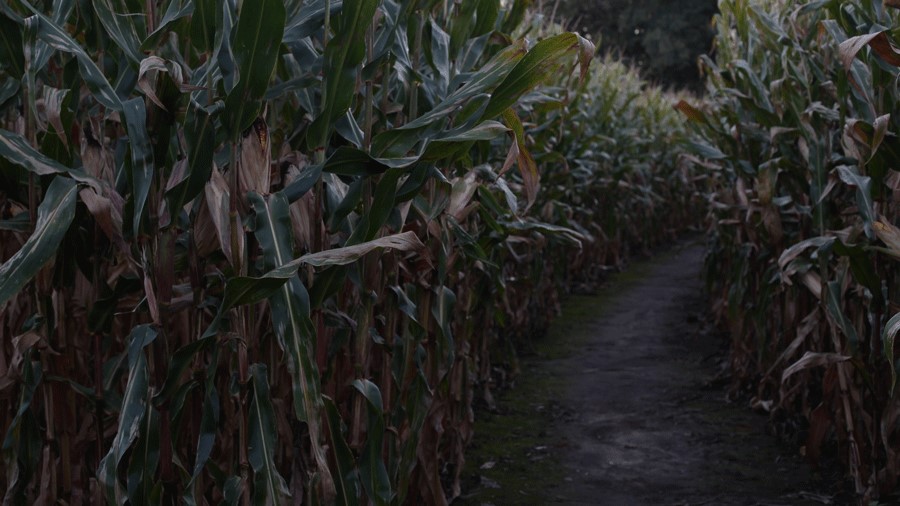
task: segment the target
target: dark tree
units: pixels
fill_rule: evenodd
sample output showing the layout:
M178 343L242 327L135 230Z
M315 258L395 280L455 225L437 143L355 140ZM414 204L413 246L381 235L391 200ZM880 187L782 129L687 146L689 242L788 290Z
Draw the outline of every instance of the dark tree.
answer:
M601 48L621 53L631 63L640 67L646 77L666 85L696 88L700 85L696 62L699 55L711 52L713 35L711 21L716 9L716 0L560 0L558 16L568 20L571 28L590 33L601 40Z

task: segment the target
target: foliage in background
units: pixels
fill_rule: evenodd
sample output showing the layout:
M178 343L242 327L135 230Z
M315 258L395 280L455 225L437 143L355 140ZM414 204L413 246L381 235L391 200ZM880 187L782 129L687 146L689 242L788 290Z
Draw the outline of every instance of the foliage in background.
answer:
M737 378L755 391L754 405L782 419L784 414L801 414L804 419L805 454L815 467L833 440L853 487L862 500L883 497L896 488L900 467L900 400L897 395L895 348L898 283L900 168L900 117L898 13L873 0L763 1L721 0L715 61L705 58L710 97L704 110L682 102L678 108L698 126L703 139L695 143L696 163L711 170L710 224L712 233L706 276L715 298L717 313L732 334L732 365Z
M0 402L4 502L247 504L320 503L443 504L458 494L465 445L471 440L475 398L489 398L493 363L510 362L515 342L553 314L560 291L603 265L620 263L630 250L665 241L697 218L693 176L676 155L683 133L667 97L612 60L590 68L592 44L531 14L527 1L502 2L258 0L80 1L12 2L0 4Z
M557 16L566 19L573 29L584 30L596 36L602 49L619 53L630 63L639 67L646 77L662 84L679 88L702 89L702 80L696 64L697 55L710 54L715 33L710 22L716 10L716 0L560 0L557 10ZM548 0L545 4L544 12L553 12L550 6L556 4Z

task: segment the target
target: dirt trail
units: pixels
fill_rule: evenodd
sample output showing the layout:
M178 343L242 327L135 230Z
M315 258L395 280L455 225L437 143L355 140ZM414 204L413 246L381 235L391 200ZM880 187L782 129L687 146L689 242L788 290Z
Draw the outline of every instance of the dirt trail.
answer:
M708 331L704 322L705 302L699 277L703 253L700 243L683 243L653 260L638 263L601 288L597 296L569 298L562 315L524 360L523 371L513 388L502 396L496 413L483 412L478 415L475 440L464 477L467 485L461 504L719 505L724 506L837 504L827 496L803 491L812 489L810 472L792 448L782 447L765 431L766 417L750 412L744 403L728 404L723 385L712 381L721 370L722 342Z

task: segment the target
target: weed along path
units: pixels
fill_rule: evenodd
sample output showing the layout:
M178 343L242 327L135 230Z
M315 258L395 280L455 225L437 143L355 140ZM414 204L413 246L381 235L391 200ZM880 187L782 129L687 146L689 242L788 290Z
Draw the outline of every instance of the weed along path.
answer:
M812 476L801 458L766 432L766 416L750 412L744 403L727 403L724 382L719 380L723 358L722 341L708 330L704 313L705 300L699 275L704 252L701 243L685 242L650 260L637 263L602 286L596 295L571 297L546 336L536 341L524 354L521 372L512 388L501 395L494 413L483 409L477 418L474 445L467 455L466 484L460 503L477 505L542 504L655 505L776 505L833 504L829 497L809 492Z

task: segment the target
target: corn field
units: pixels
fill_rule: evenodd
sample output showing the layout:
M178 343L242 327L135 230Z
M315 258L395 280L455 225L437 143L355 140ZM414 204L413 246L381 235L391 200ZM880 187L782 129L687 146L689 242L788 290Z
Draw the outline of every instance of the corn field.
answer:
M900 404L896 391L897 368L895 339L900 328L897 261L900 256L900 206L898 88L900 60L897 2L864 0L771 1L721 0L717 17L716 59L703 58L709 93L704 104L678 104L698 132L691 149L694 162L708 169L710 245L707 261L707 277L718 318L729 327L732 338L731 366L740 383L752 393L754 406L783 421L800 415L800 443L810 464L817 468L826 454L833 453L843 464L850 487L866 504L895 490L900 472Z
M526 0L255 0L102 0L10 1L0 3L0 417L3 504L444 504L460 495L459 477L474 423L473 404L490 401L496 369L515 369L515 344L546 324L568 287L672 237L702 217L705 171L722 160L693 164L681 155L689 135L669 96L609 57L596 58L593 43L552 23ZM892 231L873 219L866 231ZM885 402L885 388L863 402ZM860 248L860 258L881 258ZM840 185L834 195L854 194Z

